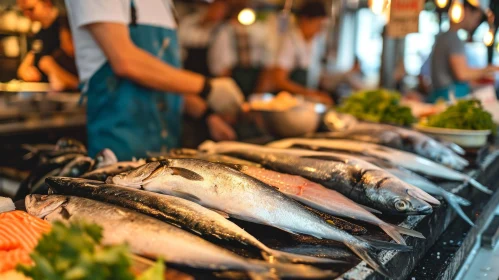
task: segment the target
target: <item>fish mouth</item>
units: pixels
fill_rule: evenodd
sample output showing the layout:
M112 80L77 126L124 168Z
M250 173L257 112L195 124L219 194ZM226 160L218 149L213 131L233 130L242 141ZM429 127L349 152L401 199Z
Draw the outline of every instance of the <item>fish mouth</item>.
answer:
M43 218L50 214L56 210L61 206L68 202L69 198L53 195L42 195L35 194L26 196L25 201L25 205L28 212L30 214L40 218Z
M429 205L425 205L420 207L415 211L417 214L427 215L432 213L433 212L433 208Z

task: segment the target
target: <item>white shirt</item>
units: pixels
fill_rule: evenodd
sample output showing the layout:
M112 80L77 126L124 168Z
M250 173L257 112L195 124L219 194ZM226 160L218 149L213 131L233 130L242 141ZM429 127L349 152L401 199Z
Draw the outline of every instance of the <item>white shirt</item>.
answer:
M236 26L232 24L228 23L221 27L216 36L211 47L210 46L208 57L208 62L210 70L215 76L221 75L224 71L233 69L238 63L238 52L236 46L235 28L240 28L245 29L248 34L249 52L251 65L257 67L262 67L269 66L271 62L268 40L268 29L265 23L258 22L248 26L244 26L240 25Z
M295 27L290 29L287 33L283 35L279 49L274 62L275 66L290 71L299 68L308 70L307 82L307 86L311 88L317 88L319 84L322 72L322 60L325 50L325 34L318 34L311 40L307 42L299 29Z
M178 30L179 39L181 44L183 48L188 48L192 47L199 48L207 47L213 34L214 28L219 24L201 24L201 19L205 16L203 11L195 14L186 16L180 23Z
M127 25L130 23L131 7L131 0L65 0L66 5L70 21L75 48L77 65L81 82L86 83L92 76L107 60L103 52L86 28L88 24L105 22L120 23ZM138 24L142 24L167 28L176 29L176 24L171 9L169 0L134 0L135 5L137 12Z

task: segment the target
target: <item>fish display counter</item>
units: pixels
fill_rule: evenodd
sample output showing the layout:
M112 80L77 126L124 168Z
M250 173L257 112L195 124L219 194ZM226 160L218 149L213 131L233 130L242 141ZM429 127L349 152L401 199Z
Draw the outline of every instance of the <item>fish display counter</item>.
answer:
M63 137L54 145L29 145L27 157L39 163L22 182L13 199L18 209L30 218L51 225L52 229L23 250L22 268L18 271L29 277L43 273L42 265L52 265L55 272L63 274L78 266L79 253L72 254L66 268L62 268L50 259L25 259L26 251L43 256L45 248L61 248L58 243L76 246L70 239L64 239L68 230L83 235L96 236L89 246L103 246L116 259L148 258L150 269L162 267L193 279L252 279L256 278L329 279L452 279L475 243L478 234L487 224L491 214L499 202L499 150L492 145L473 152L448 142L437 140L414 130L384 124L366 123L346 114L330 111L323 116L328 132L309 134L305 137L285 138L259 145L240 142L204 142L197 150L179 149L158 156L128 161L118 161L111 148L102 151L93 158L88 156L85 145L73 139ZM0 254L12 255L16 244L4 245L0 234ZM11 213L12 207L4 207L0 198L0 212ZM114 275L104 279L122 279ZM96 262L95 268L107 265ZM113 267L124 263L112 263Z

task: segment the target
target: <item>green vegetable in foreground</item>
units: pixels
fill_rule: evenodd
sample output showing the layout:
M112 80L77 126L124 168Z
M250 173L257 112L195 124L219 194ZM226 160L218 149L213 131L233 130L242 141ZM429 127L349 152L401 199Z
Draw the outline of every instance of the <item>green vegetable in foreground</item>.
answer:
M457 104L451 106L445 111L437 115L430 117L425 125L435 127L455 129L478 130L491 130L494 134L497 128L493 121L491 114L483 109L483 108L479 100L460 100Z
M79 223L72 223L68 226L60 222L54 223L50 232L42 236L40 241L31 256L35 264L34 266L18 265L17 270L34 279L69 280L102 280L109 279L132 280L136 279L130 269L132 261L130 252L126 245L102 246L100 244L102 237L102 228L93 224ZM163 279L164 265L160 259L156 264L143 274L136 280L156 280Z
M339 112L350 114L361 120L379 123L386 123L398 125L408 126L415 122L415 119L410 108L400 105L400 94L383 89L376 90L368 90L355 93L346 99L338 109Z

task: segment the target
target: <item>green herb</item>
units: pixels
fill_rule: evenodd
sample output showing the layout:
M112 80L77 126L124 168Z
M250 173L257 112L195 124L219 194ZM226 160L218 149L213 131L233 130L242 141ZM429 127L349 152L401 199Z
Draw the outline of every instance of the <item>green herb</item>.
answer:
M102 239L102 228L94 224L76 223L72 223L68 226L60 222L54 223L50 232L42 236L40 241L31 256L35 264L34 266L18 265L17 270L36 280L40 279L63 280L105 280L109 279L134 280L135 276L131 272L130 268L131 264L131 255L126 245L103 246L99 245ZM164 270L164 266L162 261L159 262L147 271L138 279L143 280L156 280L163 279L163 272L159 266Z
M410 108L400 105L400 94L396 92L391 92L384 89L357 92L345 99L342 105L338 108L338 112L348 113L362 120L380 123L388 123L398 125L408 126L415 122L415 119L411 112Z
M445 111L437 115L430 117L425 125L433 127L473 130L491 130L494 134L497 128L490 113L484 110L479 100L460 100L458 103L450 107Z

